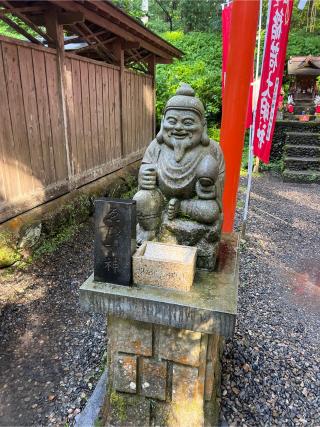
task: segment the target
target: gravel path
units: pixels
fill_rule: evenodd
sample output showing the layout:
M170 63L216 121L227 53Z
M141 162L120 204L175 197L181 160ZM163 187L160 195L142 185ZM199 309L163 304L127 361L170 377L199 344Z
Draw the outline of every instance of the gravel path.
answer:
M319 275L320 257L319 232L320 186L303 186L284 184L278 179L266 175L254 180L251 212L246 242L242 244L240 273L241 281L238 324L234 340L227 343L223 362L222 407L223 424L231 426L305 425L320 426L320 344L319 335L320 279ZM102 316L84 313L79 309L78 288L92 270L93 227L89 221L71 241L63 245L59 250L12 277L0 279L0 426L54 425L63 426L67 420L71 421L84 405L99 376L105 341L105 322ZM237 217L238 224L241 216L239 211Z
M246 242L242 244L240 262L240 279L239 312L237 330L233 341L228 343L223 360L222 414L226 424L230 426L320 426L320 235L319 231L320 217L320 185L296 185L284 183L278 178L266 175L254 180Z

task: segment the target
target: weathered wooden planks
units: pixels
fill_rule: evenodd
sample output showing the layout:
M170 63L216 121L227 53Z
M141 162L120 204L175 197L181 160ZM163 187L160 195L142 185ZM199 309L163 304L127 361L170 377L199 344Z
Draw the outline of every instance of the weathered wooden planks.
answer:
M36 94L36 101L38 113L38 120L42 150L44 173L44 185L47 186L56 182L56 176L52 134L48 96L47 79L45 61L45 54L43 51L32 49L33 66L36 71L36 79L34 77Z
M124 113L123 117L124 133L124 154L127 155L136 151L146 146L153 138L152 131L152 113L153 109L152 100L152 80L149 76L140 75L127 69L125 72L124 84L123 109Z
M32 50L18 45L18 54L20 67L23 64L23 69L20 74L21 80L23 105L26 124L27 136L27 141L29 148L32 174L35 176L34 183L34 189L42 187L46 180L45 177L42 144L40 134L39 120L34 75L32 55Z
M63 93L58 69L56 49L49 49L0 37L0 137L0 222L36 206L62 194L113 171L141 157L142 150L152 140L152 111L153 107L152 78L127 70L122 73L124 78L120 79L120 67L110 65L71 54L65 54L63 69ZM62 110L62 98L66 107L66 124ZM68 174L67 147L69 151L71 169ZM68 185L69 178L72 182L72 186Z
M4 68L8 98L9 110L12 128L12 133L14 145L14 150L7 153L8 158L6 159L8 166L14 162L19 174L19 185L17 189L18 194L28 194L34 190L34 179L32 173L30 150L28 143L24 104L20 75L20 71L17 46L12 45L8 43L2 43Z
M45 59L47 79L48 98L52 135L53 150L55 162L56 178L58 182L66 179L68 175L67 164L67 160L64 137L63 122L63 113L60 104L59 92L58 88L59 86L57 69L56 56L53 54L46 54Z

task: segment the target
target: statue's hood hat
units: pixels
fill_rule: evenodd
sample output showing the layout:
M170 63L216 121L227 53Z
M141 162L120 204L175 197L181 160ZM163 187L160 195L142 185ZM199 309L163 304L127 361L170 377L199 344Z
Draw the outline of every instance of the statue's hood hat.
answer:
M169 99L166 105L164 111L164 115L168 109L174 109L189 110L194 111L199 114L202 119L205 113L204 107L201 101L195 96L195 92L192 87L188 84L182 83L177 90L175 95Z

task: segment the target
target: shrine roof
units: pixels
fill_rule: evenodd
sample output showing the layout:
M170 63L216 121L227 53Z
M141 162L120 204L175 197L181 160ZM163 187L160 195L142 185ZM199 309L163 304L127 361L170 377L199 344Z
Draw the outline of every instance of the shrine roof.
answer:
M116 62L111 48L113 43L119 40L124 50L125 64L136 63L146 63L150 57L154 54L156 63L170 63L173 58L181 58L184 53L148 29L141 23L107 0L60 0L16 1L0 0L0 18L28 40L34 43L46 46L50 43L50 38L46 31L46 16L50 12L50 8L55 8L59 17L59 24L63 25L65 36L65 50L84 56L110 63Z
M288 75L312 75L316 76L320 75L320 56L313 56L309 55L307 56L303 56L291 57L288 61Z

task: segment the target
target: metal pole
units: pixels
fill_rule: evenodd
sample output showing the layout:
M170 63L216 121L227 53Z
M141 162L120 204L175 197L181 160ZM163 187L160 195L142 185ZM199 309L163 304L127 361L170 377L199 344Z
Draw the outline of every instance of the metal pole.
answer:
M248 177L246 197L244 209L243 220L241 232L241 238L245 237L248 215L251 189L254 158L253 153L254 124L255 122L255 105L254 108L253 121L249 131L249 141L248 164ZM260 58L261 36L262 14L262 0L260 0L259 17L259 25L258 36L257 51L256 62L255 77L256 82L259 76Z

